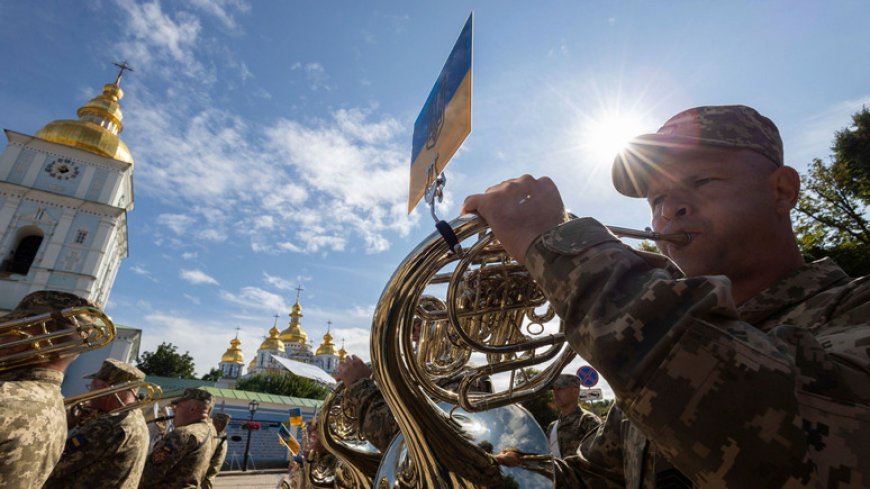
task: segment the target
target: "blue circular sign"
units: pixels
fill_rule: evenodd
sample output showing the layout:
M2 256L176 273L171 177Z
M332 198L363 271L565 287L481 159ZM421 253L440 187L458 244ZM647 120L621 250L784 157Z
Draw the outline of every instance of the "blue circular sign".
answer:
M591 366L586 365L581 367L577 371L577 375L581 381L581 385L588 388L594 387L598 382L600 377L597 371Z

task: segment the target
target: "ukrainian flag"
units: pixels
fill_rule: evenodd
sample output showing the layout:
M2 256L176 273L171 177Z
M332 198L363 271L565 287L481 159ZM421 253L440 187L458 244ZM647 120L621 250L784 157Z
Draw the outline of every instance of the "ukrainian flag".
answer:
M277 434L278 436L279 443L286 447L294 456L298 454L301 449L301 445L283 423L282 423Z
M301 426L303 423L301 408L291 408L289 411L289 422L291 426Z
M428 181L427 169L435 161L436 174L441 172L458 149L471 130L472 66L472 46L473 12L469 17L421 111L415 123L412 148L408 209L409 214L424 194Z

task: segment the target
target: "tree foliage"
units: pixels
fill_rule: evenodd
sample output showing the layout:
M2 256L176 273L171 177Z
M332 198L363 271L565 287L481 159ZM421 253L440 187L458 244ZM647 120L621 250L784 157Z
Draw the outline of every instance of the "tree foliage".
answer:
M214 381L219 380L222 376L223 372L220 369L212 367L209 372L202 376L201 380Z
M242 378L236 384L235 389L253 392L258 392L320 400L325 399L329 393L329 389L314 381L303 377L297 376L289 372L266 372Z
M552 389L547 389L544 393L527 400L521 402L520 404L529 411L542 428L544 429L559 416L555 408ZM520 386L533 376L539 373L539 370L532 368L525 368L516 380L515 385Z
M798 203L796 231L801 251L809 261L827 256L832 257L849 275L858 276L870 273L870 224L867 217L867 211L870 204L870 111L865 107L852 116L853 125L835 133L830 163L817 158L810 164L807 174L801 176L803 191Z
M141 354L137 360L137 367L148 375L178 378L195 379L195 367L193 359L188 352L181 354L177 353L177 348L174 344L164 342L160 344L154 352L145 352Z

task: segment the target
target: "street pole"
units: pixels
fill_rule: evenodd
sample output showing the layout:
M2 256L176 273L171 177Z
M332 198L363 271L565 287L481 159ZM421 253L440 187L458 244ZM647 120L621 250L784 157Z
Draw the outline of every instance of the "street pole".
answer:
M242 471L246 472L247 470L249 454L251 435L252 430L251 427L253 420L253 418L258 406L258 401L252 400L249 404L250 419L247 427L248 431L246 446L244 454L244 461Z

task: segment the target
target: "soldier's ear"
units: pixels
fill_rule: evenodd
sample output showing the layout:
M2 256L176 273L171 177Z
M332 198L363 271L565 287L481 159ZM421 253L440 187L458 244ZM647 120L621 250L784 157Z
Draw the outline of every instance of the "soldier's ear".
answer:
M768 182L773 195L776 213L782 216L788 216L792 209L796 206L800 191L800 176L796 170L787 166L778 167L769 177Z

